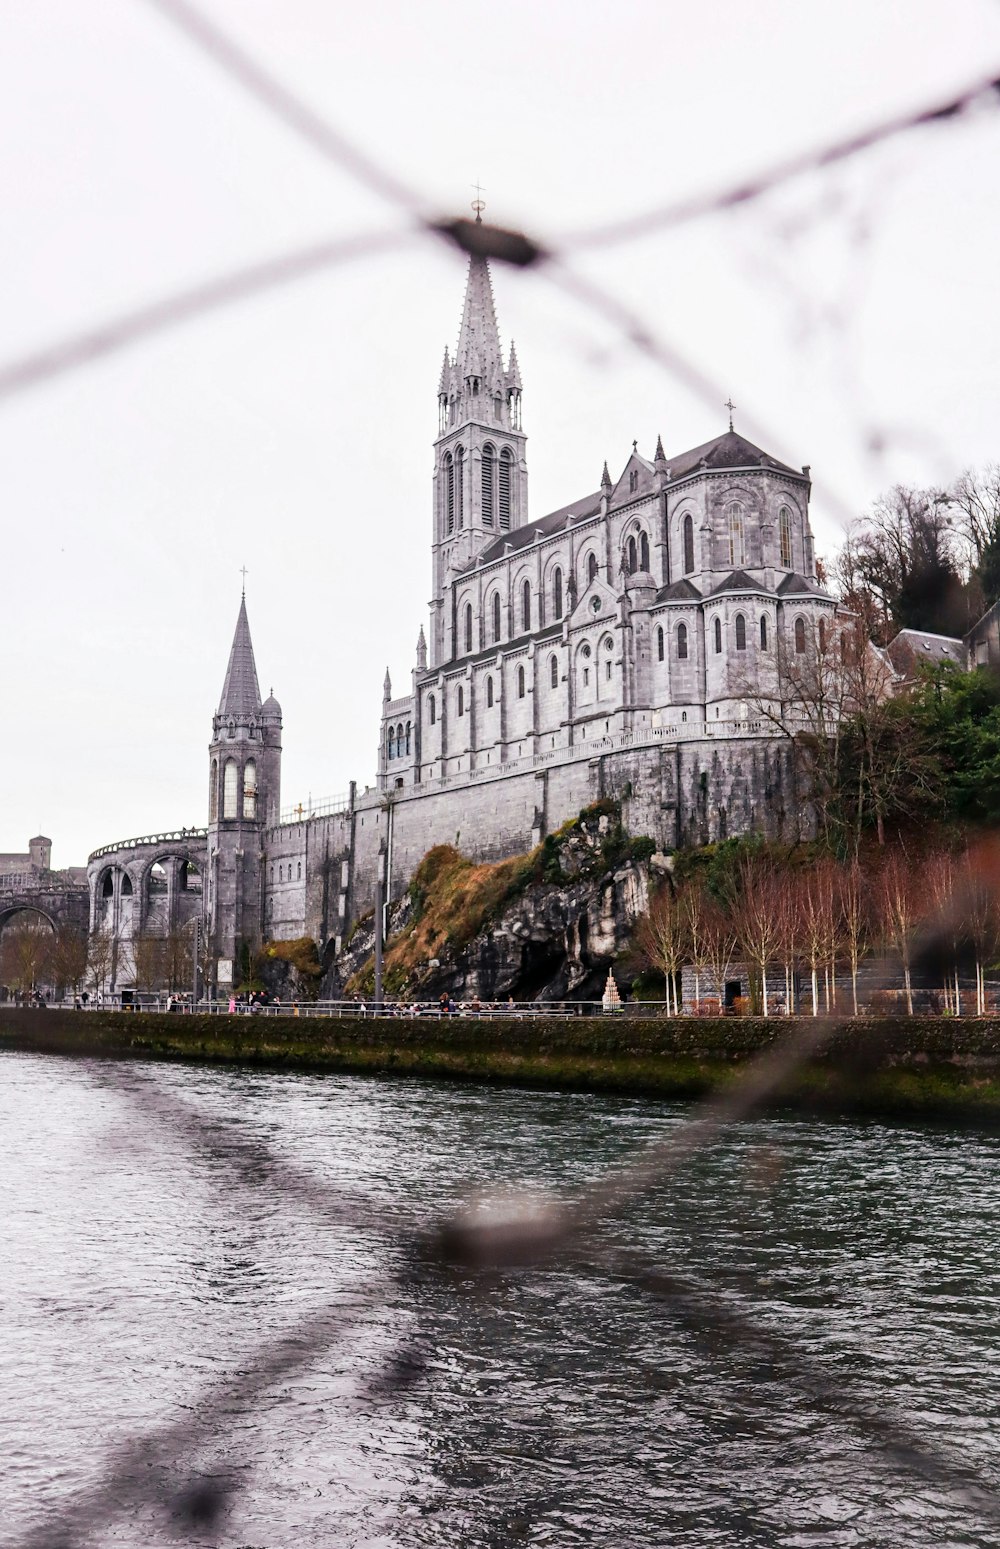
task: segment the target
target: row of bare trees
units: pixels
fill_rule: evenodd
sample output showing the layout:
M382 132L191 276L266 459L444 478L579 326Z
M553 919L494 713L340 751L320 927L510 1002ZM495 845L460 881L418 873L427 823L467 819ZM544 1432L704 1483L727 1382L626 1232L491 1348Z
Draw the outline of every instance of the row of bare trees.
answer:
M19 995L28 995L41 987L78 994L84 984L98 994L112 984L126 984L142 991L190 989L192 979L192 936L190 928L161 935L146 934L117 938L106 932L97 932L88 940L84 933L72 927L53 927L42 914L25 910L13 918L0 934L0 985Z
M710 882L697 871L680 885L666 884L653 899L636 932L636 945L650 967L663 975L668 1013L681 1012L680 982L684 968L691 972L695 1002L700 1004L705 982L720 996L736 964L746 966L754 1003L763 1015L794 1007L796 984L807 984L800 1009L816 1014L842 1010L859 1015L859 976L866 959L884 960L884 979L899 986L909 1014L914 1010L913 966L915 943L932 937L940 982L933 986L950 1012L961 1011L960 977L974 975L976 1013L986 1011L986 972L1000 957L1000 891L993 886L994 868L981 852L936 850L916 859L895 847L870 860L839 861L829 855L803 864L795 855L777 856L764 850L744 852L722 878ZM850 980L850 1007L839 1006L838 978Z

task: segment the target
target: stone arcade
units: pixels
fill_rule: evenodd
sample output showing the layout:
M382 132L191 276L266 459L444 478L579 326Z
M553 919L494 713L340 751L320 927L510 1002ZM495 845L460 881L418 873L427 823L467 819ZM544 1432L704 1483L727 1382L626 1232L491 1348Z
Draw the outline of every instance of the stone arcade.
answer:
M445 351L439 386L431 535L432 591L428 634L421 628L406 694L395 698L386 672L375 788L309 812L280 810L281 710L273 695L261 698L244 599L209 748L209 825L105 846L90 858L91 929L119 937L174 929L200 915L214 960L233 958L244 943L312 936L328 961L355 920L373 906L380 852L395 897L431 845L447 841L484 860L518 853L601 796L620 797L627 826L667 849L755 829L792 835L809 825L792 783L788 743L772 707L778 704L778 659L803 653L833 625L837 604L818 581L808 513L809 468L789 468L729 429L697 448L667 456L659 439L652 460L633 448L616 480L605 465L597 489L537 520L529 521L521 375L513 344L504 362L487 261L472 259L456 352Z

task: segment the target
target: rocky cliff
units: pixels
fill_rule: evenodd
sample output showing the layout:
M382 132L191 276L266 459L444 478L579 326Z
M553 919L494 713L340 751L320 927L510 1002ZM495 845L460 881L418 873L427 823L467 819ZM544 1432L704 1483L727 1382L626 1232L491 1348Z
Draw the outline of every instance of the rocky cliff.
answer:
M609 968L628 952L634 921L647 907L651 873L667 866L650 839L630 837L622 827L619 805L604 800L587 809L530 853L491 865L476 865L447 845L431 849L414 876L408 894L391 907L384 963L384 992L387 998L430 1000L448 990L456 999L523 1000L600 999ZM359 925L331 972L323 993L370 997L374 982L374 923L370 917Z

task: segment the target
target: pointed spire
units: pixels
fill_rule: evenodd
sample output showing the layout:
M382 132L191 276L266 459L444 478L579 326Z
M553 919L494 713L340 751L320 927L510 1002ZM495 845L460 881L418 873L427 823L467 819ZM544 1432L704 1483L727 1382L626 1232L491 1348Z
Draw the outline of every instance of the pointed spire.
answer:
M423 626L421 625L418 637L416 652L416 663L418 671L426 670L427 664L427 646Z
M461 380L471 376L481 377L490 386L503 375L503 361L488 262L485 258L471 257L469 267L464 305L455 362Z
M383 686L383 695L384 701L388 702L391 698L391 680L388 666L387 665Z
M512 339L510 350L507 376L508 386L520 390L523 386L520 374L514 341Z
M451 368L449 349L446 344L444 352L444 356L439 384L439 394L445 394L448 390Z
M261 700L245 603L243 594L224 683L219 709L220 717L255 714L260 708Z
M658 469L666 464L665 452L663 447L662 436L658 434L654 459L654 464Z
M612 487L612 483L606 458L603 465L601 484L603 490L610 490Z

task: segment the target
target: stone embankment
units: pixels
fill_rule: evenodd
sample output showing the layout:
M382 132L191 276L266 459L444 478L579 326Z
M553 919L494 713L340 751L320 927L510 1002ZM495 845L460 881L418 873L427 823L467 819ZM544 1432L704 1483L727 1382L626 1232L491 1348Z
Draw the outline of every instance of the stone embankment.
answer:
M633 1016L508 1018L448 1017L307 1019L288 1017L201 1016L29 1010L0 1007L0 1048L37 1054L218 1062L286 1069L462 1079L653 1095L668 1098L696 1098L731 1082L754 1054L812 1024L748 1018L672 1019ZM848 1022L833 1035L829 1046L782 1087L776 1101L833 1113L871 1113L1000 1123L1000 1019L900 1019Z

